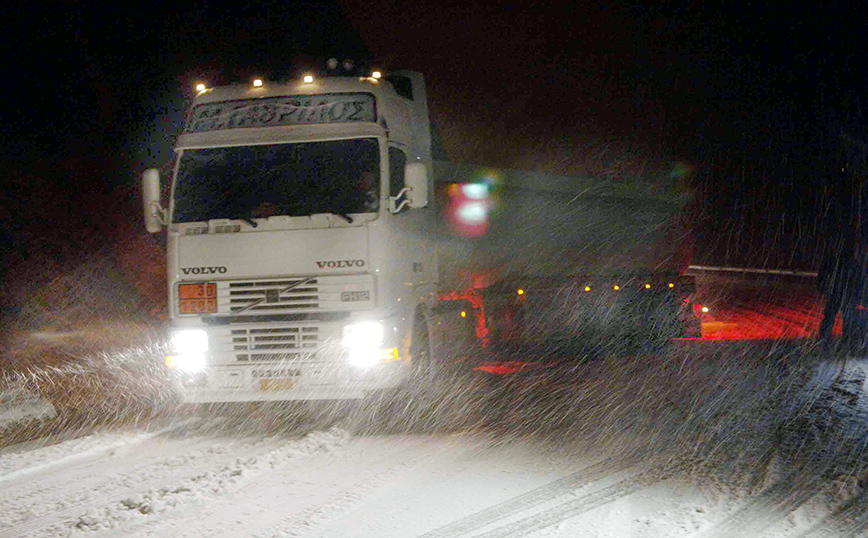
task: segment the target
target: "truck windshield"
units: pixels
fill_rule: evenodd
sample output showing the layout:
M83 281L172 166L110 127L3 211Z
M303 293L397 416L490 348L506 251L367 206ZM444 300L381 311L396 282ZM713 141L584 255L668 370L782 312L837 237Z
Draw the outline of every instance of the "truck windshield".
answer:
M173 222L194 222L225 218L246 220L278 215L301 216L322 213L345 215L353 213L376 213L379 208L379 153L377 140L370 138L307 143L264 145L184 150L180 160L174 195Z

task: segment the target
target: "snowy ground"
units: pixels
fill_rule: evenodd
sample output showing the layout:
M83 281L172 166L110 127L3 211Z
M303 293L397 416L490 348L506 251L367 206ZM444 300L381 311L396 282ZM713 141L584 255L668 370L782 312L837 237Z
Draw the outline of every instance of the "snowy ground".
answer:
M432 394L407 392L353 406L222 406L210 409L173 408L161 401L153 379L148 347L84 356L62 368L29 367L25 375L4 377L4 408L12 424L0 434L0 538L81 536L104 537L462 537L788 537L868 536L868 496L863 495L868 437L867 357L822 352L809 340L783 336L776 339L681 341L666 350L630 351L607 345L590 360L568 362L558 371L516 376L501 384L478 378L446 381ZM782 323L810 333L800 314L814 320L807 306L797 313L790 302L786 310L743 303L728 311L716 304L715 334L748 335L778 334ZM57 414L46 402L58 402Z
M835 364L809 357L795 364L781 362L799 349L779 346L760 355L752 343L679 346L664 356L605 357L581 367L580 376L525 377L495 389L448 385L440 397L403 416L393 401L350 407L232 407L181 412L62 441L35 439L0 451L0 538L79 536L299 537L364 536L484 537L671 536L719 537L868 536L868 502L860 494L863 431L826 420L833 416L853 418L860 405L841 411L837 395L865 380L859 361L850 361L843 377Z

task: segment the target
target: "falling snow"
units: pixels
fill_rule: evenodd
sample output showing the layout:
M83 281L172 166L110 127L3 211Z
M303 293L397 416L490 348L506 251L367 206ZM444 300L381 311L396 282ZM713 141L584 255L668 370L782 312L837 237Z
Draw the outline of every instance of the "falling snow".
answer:
M81 335L21 337L16 345L54 360L26 361L26 367L5 371L2 380L3 426L0 454L0 537L117 536L495 536L855 536L868 530L863 494L868 438L867 363L858 355L823 349L800 333L784 338L780 331L816 331L817 297L790 285L771 289L760 303L734 293L725 282L709 280L703 289L715 309L702 330L710 337L648 348L611 340L588 343L578 354L552 368L502 376L473 372L435 380L416 380L401 389L356 403L179 406L159 360L165 345L140 325L122 331L134 345L111 348Z

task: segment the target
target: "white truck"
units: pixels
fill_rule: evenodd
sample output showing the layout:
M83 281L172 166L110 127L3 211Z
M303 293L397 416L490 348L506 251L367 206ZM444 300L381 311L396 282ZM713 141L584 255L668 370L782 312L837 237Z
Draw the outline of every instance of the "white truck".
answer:
M177 140L169 207L161 206L159 172L152 168L143 175L144 222L151 233L168 227L167 256L172 352L166 366L177 371L183 397L188 402L354 399L402 384L416 374L449 364L476 365L506 357L521 341L562 340L593 331L578 318L602 320L607 329L615 317L636 326L636 316L665 318L665 337L696 334L689 312L694 283L670 266L686 241L665 239L684 202L636 192L611 183L478 168L434 161L424 78L418 72L369 72L346 76L305 77L299 80L199 88ZM614 225L605 220L627 207Z
M432 190L431 143L424 77L414 72L395 72L386 77L372 71L365 76L316 77L282 83L256 81L252 84L199 89L177 141L169 208L161 208L158 170L147 170L142 180L146 226L151 233L168 226L167 259L173 353L166 362L181 373L185 400L195 402L361 398L370 391L397 386L410 375L410 345L427 309L435 302L436 264L433 243L435 213L428 197Z

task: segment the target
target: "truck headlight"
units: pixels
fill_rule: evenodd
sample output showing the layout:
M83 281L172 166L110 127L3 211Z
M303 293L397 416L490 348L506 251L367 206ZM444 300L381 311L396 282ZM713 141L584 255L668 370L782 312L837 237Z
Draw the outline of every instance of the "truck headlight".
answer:
M364 322L345 326L343 332L343 344L348 350L350 362L357 366L364 367L372 366L378 363L381 358L381 347L383 342L384 332L382 324L375 322Z
M346 325L343 331L343 345L351 349L364 348L373 348L382 345L384 333L382 324L375 322L363 322L358 324Z
M174 332L171 336L171 345L173 353L166 358L166 364L169 368L182 370L189 372L196 372L202 370L205 364L205 354L209 348L207 331L199 329L193 329L189 330L181 330Z
M180 330L173 333L171 337L171 342L173 350L179 354L203 354L208 351L208 336L206 330L196 329L189 330Z

